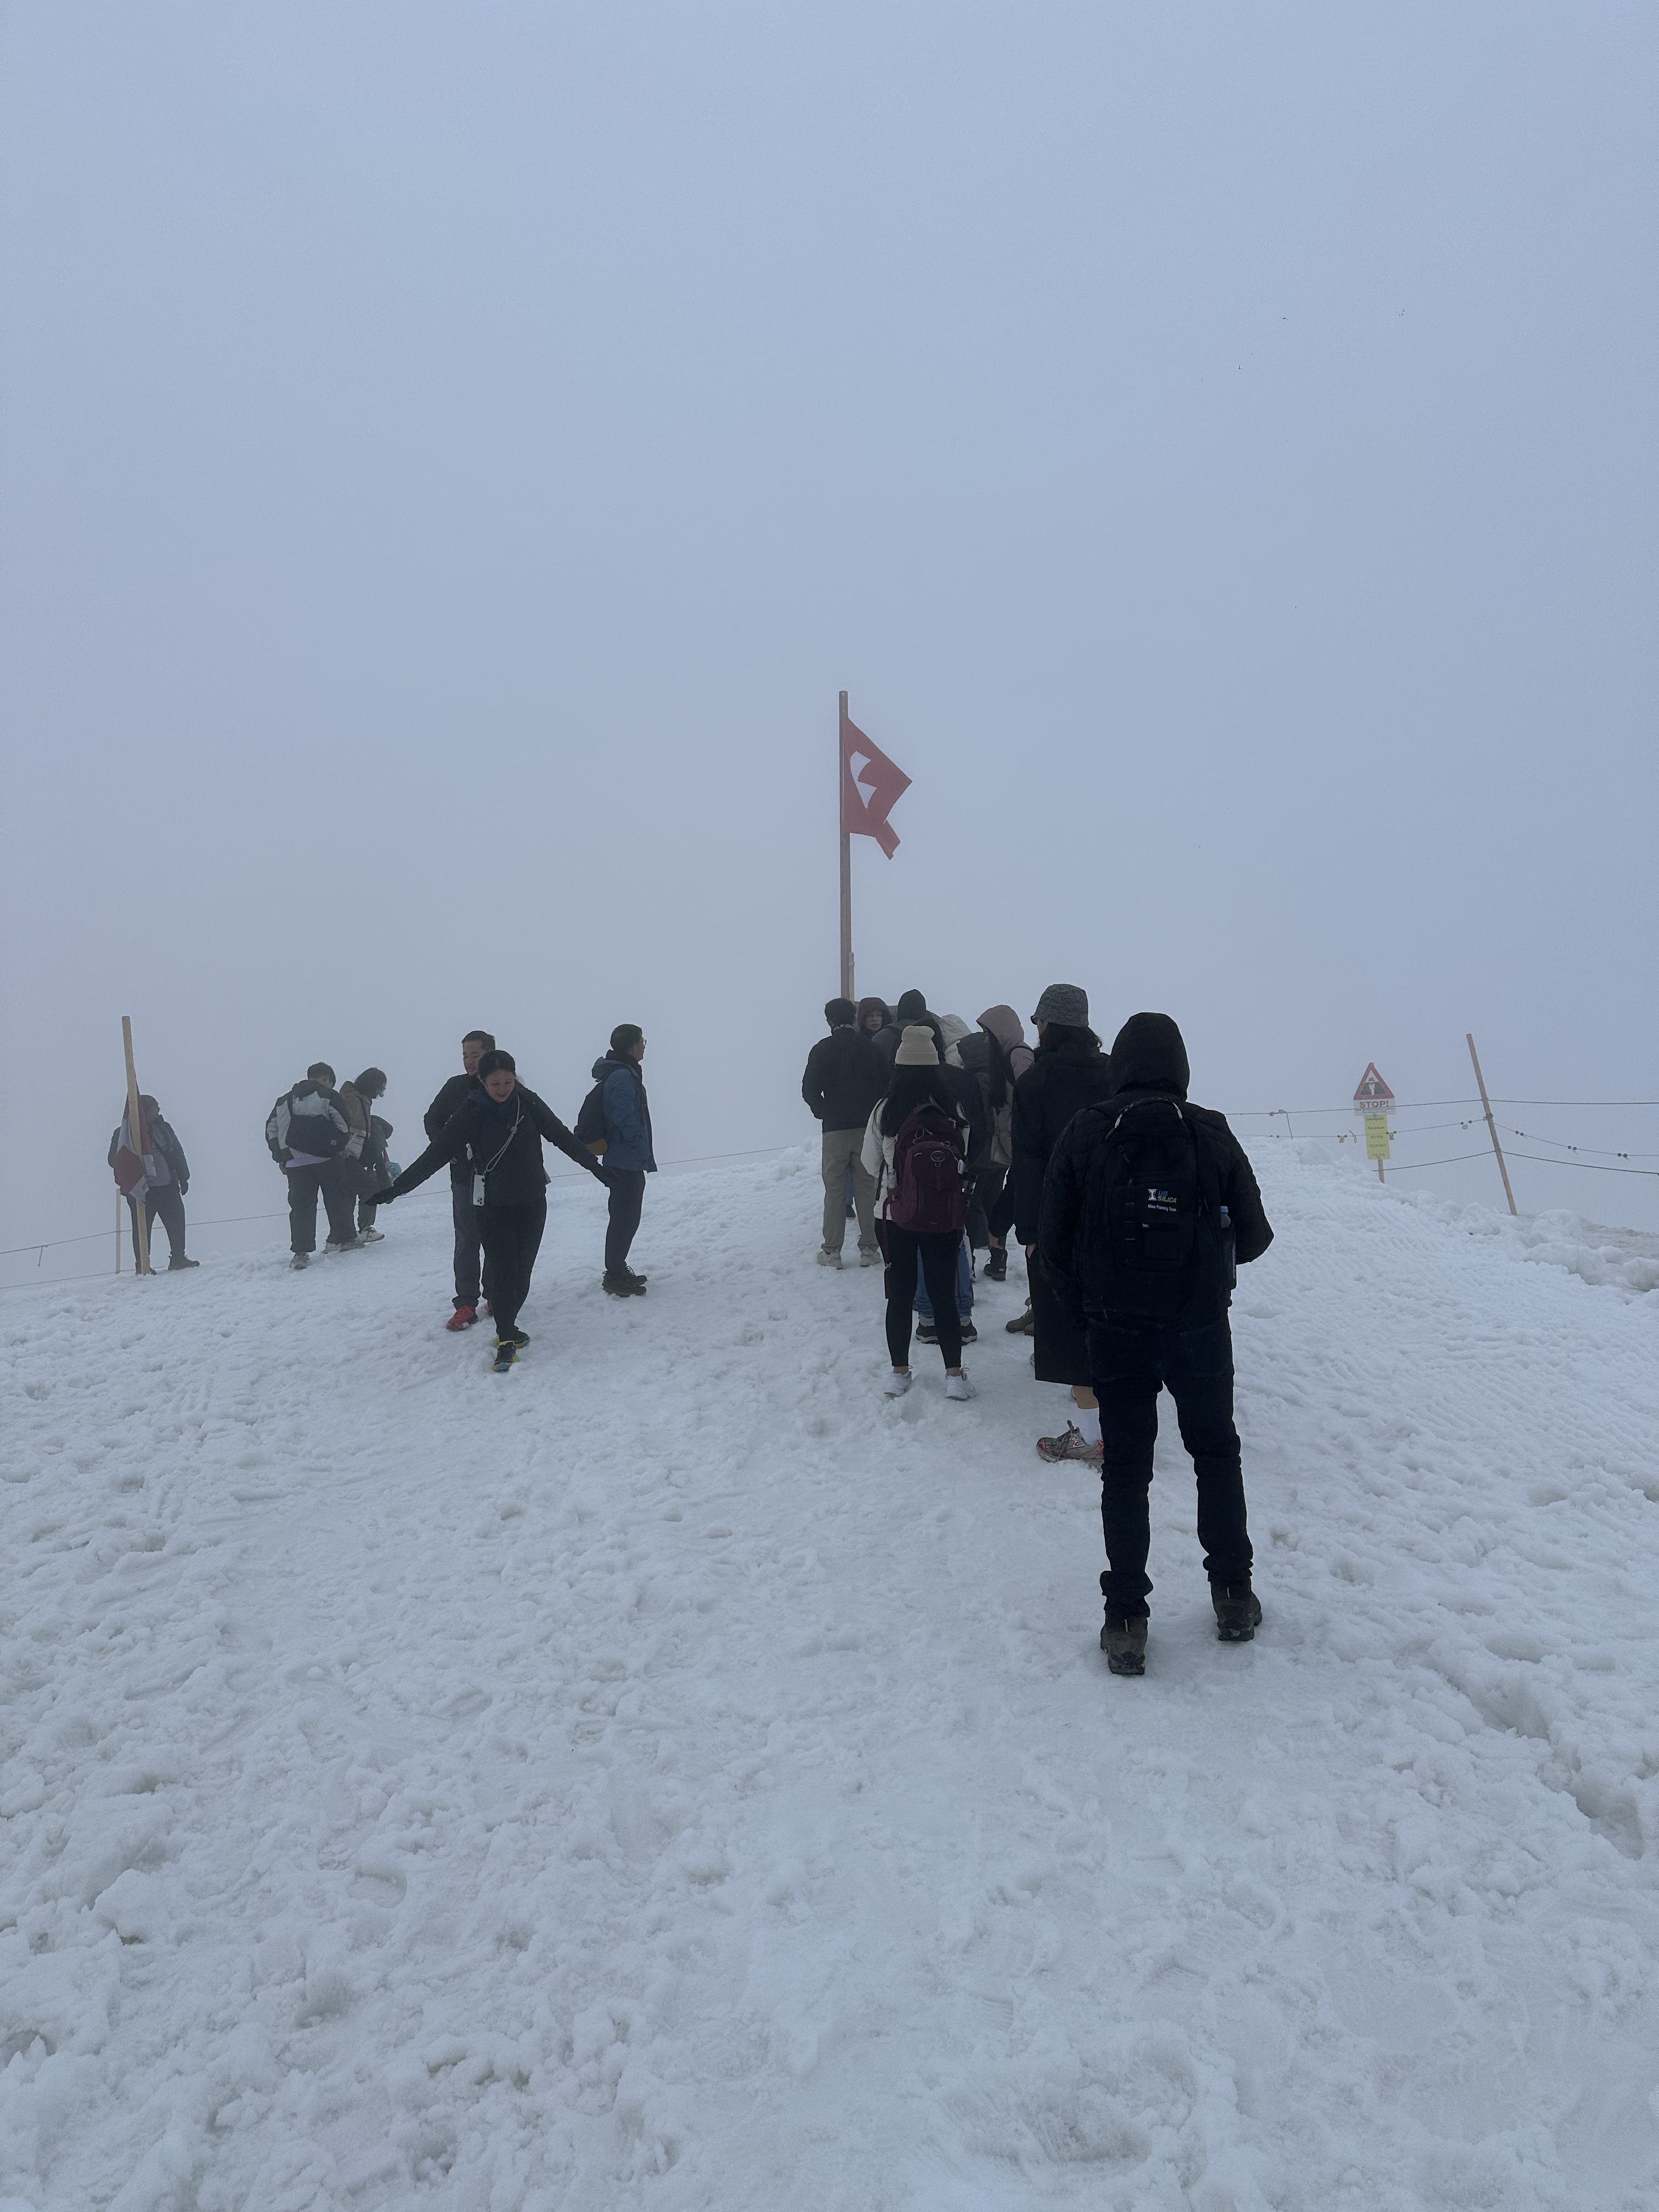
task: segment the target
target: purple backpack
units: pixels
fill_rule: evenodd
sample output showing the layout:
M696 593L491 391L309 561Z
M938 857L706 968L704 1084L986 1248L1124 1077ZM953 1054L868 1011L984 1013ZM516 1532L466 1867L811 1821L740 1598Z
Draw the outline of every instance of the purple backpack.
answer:
M890 1218L895 1225L918 1234L960 1233L966 1225L968 1206L964 1142L959 1126L938 1108L923 1104L907 1116L895 1136Z

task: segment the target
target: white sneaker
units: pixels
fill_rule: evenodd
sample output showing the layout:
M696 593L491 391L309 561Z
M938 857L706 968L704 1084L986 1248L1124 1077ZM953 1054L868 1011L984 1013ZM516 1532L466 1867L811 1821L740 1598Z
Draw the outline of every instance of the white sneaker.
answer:
M945 1383L945 1394L948 1399L961 1401L969 1400L974 1394L964 1372L953 1375L947 1374Z
M878 1250L872 1251L861 1249L860 1255L860 1267L866 1267L883 1265L882 1255Z
M295 1253L291 1256L290 1267L295 1270L302 1270L309 1265L310 1255L304 1253Z
M911 1388L914 1377L910 1372L894 1370L890 1375L884 1387L884 1394L890 1398L898 1398L907 1394Z
M372 1227L361 1231L358 1240L360 1243L380 1241L385 1241L385 1233Z
M842 1263L841 1253L821 1248L817 1255L817 1264L823 1267L841 1269Z

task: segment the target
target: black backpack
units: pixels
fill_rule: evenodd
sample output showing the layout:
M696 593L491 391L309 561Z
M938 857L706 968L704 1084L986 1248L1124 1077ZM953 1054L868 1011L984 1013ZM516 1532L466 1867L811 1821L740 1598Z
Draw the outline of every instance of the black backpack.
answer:
M603 1151L608 1143L607 1125L604 1099L605 1087L611 1070L596 1082L583 1100L575 1121L574 1133L579 1142L587 1148Z
M1170 1097L1154 1097L1088 1109L1114 1117L1109 1134L1091 1167L1087 1201L1100 1272L1097 1294L1107 1314L1152 1320L1172 1320L1203 1304L1225 1305L1226 1269L1219 1183L1213 1158L1183 1102Z

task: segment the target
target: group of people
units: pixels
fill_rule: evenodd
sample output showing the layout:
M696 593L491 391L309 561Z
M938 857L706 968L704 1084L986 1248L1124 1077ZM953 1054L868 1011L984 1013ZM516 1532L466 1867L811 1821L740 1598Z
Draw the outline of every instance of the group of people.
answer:
M316 1250L316 1203L321 1195L328 1218L327 1252L347 1251L380 1237L375 1212L448 1167L454 1232L454 1299L446 1328L459 1332L477 1323L481 1304L495 1324L497 1365L509 1365L530 1339L518 1325L545 1226L547 1175L541 1146L545 1139L607 1187L610 1204L602 1288L613 1297L644 1296L647 1279L629 1266L647 1175L655 1170L649 1107L641 1070L647 1043L639 1026L624 1023L612 1031L608 1049L592 1065L593 1085L572 1130L518 1076L515 1060L486 1030L472 1030L461 1041L462 1069L443 1085L422 1118L428 1146L401 1171L386 1155L392 1126L368 1110L386 1089L384 1073L374 1068L336 1091L333 1070L320 1061L277 1101L266 1124L266 1142L288 1182L293 1267L304 1268Z
M1162 1013L1131 1016L1108 1053L1090 1024L1087 994L1078 985L1050 984L1034 1012L1035 1048L1010 1006L988 1008L973 1029L908 991L890 1011L881 1000L831 999L803 1079L803 1098L821 1124L824 1197L820 1265L842 1267L848 1218L857 1222L860 1265L884 1264L889 1396L910 1391L913 1318L941 1352L949 1399L970 1397L962 1346L971 1339L974 1253L983 1250L989 1279L1005 1279L1010 1232L1026 1254L1029 1303L1006 1328L1031 1334L1036 1379L1069 1387L1074 1408L1063 1433L1036 1439L1045 1460L1084 1462L1100 1471L1106 1565L1101 1644L1114 1674L1144 1673L1149 1613L1150 1494L1159 1389L1169 1389L1197 1480L1199 1530L1220 1640L1250 1641L1260 1621L1233 1401L1233 1358L1228 1310L1237 1265L1258 1258L1273 1239L1250 1163L1221 1115L1188 1102L1189 1064L1178 1026Z

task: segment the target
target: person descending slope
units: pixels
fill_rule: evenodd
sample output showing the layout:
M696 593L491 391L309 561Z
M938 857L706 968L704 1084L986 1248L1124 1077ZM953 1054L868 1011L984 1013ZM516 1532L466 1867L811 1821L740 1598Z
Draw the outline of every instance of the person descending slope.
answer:
M875 1182L862 1164L861 1147L869 1116L888 1086L889 1070L872 1036L856 1027L856 1009L850 1000L838 997L827 1002L823 1010L830 1033L811 1046L802 1081L803 1100L821 1126L822 1176L824 1194L819 1265L840 1267L846 1230L845 1192L850 1174L858 1227L860 1266L877 1265L880 1257L874 1222Z
M1252 1168L1222 1115L1188 1104L1188 1060L1178 1026L1167 1015L1141 1012L1125 1024L1112 1048L1115 1096L1077 1115L1055 1146L1045 1181L1039 1240L1043 1271L1085 1328L1103 1438L1102 1515L1108 1567L1100 1580L1106 1610L1100 1642L1115 1674L1144 1673L1148 1611L1149 1500L1160 1386L1169 1389L1197 1482L1197 1522L1220 1641L1250 1641L1262 1614L1251 1583L1252 1556L1233 1404L1234 1365L1228 1310L1237 1264L1259 1258L1273 1240Z
M934 1302L939 1347L946 1371L946 1396L962 1401L972 1395L962 1364L955 1276L967 1210L964 1118L945 1080L933 1032L915 1024L901 1037L891 1088L872 1113L864 1139L862 1165L878 1182L878 1226L886 1261L886 1334L892 1371L884 1390L889 1396L902 1396L912 1385L908 1358L918 1266L927 1276Z
M489 1293L485 1285L481 1294L479 1212L472 1204L472 1164L459 1155L451 1161L452 1211L454 1235L454 1291L453 1312L444 1326L454 1333L476 1324L481 1296ZM483 1089L476 1071L483 1053L495 1049L494 1036L476 1029L461 1039L462 1072L447 1079L422 1117L428 1139L434 1139L465 1100Z
M1054 984L1044 989L1033 1018L1040 1042L1032 1065L1015 1085L1011 1120L1012 1175L1016 1234L1027 1254L1036 1380L1070 1386L1077 1414L1059 1436L1038 1437L1036 1449L1048 1461L1078 1460L1097 1468L1100 1465L1099 1417L1090 1381L1086 1344L1065 1302L1048 1282L1036 1248L1044 1176L1053 1148L1079 1109L1110 1095L1115 1071L1090 1026L1087 994L1075 985Z
M514 1057L502 1050L484 1052L477 1066L481 1087L469 1093L427 1149L388 1186L374 1194L377 1205L386 1205L418 1187L442 1167L470 1149L472 1168L472 1201L479 1212L482 1247L490 1264L498 1370L511 1365L528 1338L517 1325L546 1223L546 1179L541 1148L544 1137L605 1184L609 1175L538 1096L518 1082Z

